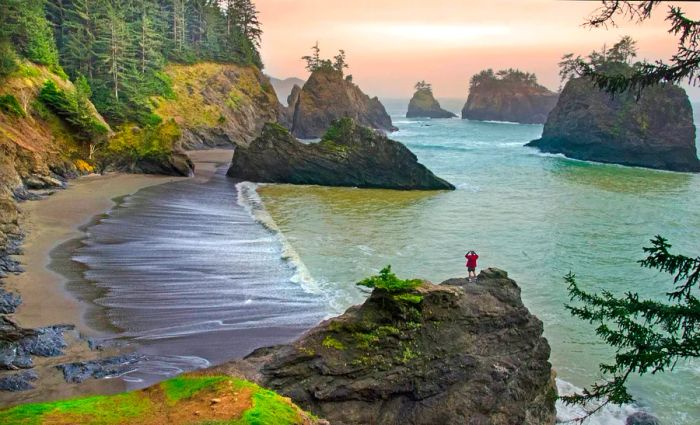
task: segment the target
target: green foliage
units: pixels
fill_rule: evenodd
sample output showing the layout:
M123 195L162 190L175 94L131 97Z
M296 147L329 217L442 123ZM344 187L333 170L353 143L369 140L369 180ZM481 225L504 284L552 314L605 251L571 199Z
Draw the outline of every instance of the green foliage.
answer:
M136 393L125 393L113 396L98 396L55 402L28 404L22 405L0 412L0 423L7 425L38 425L44 423L43 418L50 415L69 415L79 423L87 423L104 425L121 424L131 421L135 421L144 414L150 411L152 402Z
M5 95L0 95L0 111L4 112L8 114L20 117L25 117L26 115L25 111L24 111L16 98L10 94Z
M0 78L10 75L18 69L18 59L14 50L10 45L9 42L0 42Z
M420 80L422 81L417 82L414 87L416 91L427 91L431 93L432 93L432 84L428 83L424 80Z
M174 120L170 119L157 126L142 128L126 125L118 129L117 133L110 139L106 147L99 152L98 159L102 169L111 164L128 165L133 164L140 160L147 159L163 160L173 153L175 142L181 137L181 130Z
M338 55L334 56L333 60L320 58L320 51L319 44L317 41L313 47L312 45L312 54L304 56L300 58L306 62L306 69L310 72L320 71L335 72L339 73L342 78L345 69L349 68L346 59L346 54L344 50L340 49Z
M538 85L536 75L533 73L524 72L517 69L510 68L501 70L495 72L490 67L489 69L483 70L473 76L470 80L470 90L480 86L485 86L495 84L501 82L515 85L536 86Z
M623 296L617 296L607 290L599 294L592 294L582 290L571 272L566 277L570 298L578 304L567 306L573 316L597 325L596 334L617 351L613 362L599 365L601 372L611 378L595 384L581 393L561 398L568 404L585 404L591 401L604 400L603 406L608 403L621 404L634 401L625 384L632 374L644 375L672 370L679 360L700 357L700 300L697 296L700 277L700 255L694 258L670 253L671 246L663 237L657 236L651 242L653 246L644 248L647 257L639 262L642 267L658 270L673 275L673 288L666 294L669 302L640 298L637 293L628 292Z
M582 76L581 65L584 64L592 70L597 73L614 76L629 76L634 72L634 68L640 66L640 64L632 64L631 61L637 54L636 42L630 36L624 36L608 50L604 45L600 51L593 50L588 56L586 61L580 56L575 56L571 53L565 54L559 63L561 81L565 81L571 78Z
M373 276L365 279L357 283L357 285L372 288L381 289L391 293L399 293L408 291L414 289L419 286L422 282L416 279L408 280L399 279L395 274L391 272L391 266L387 266L381 270L379 275Z
M182 376L171 379L160 384L161 387L170 403L173 404L181 400L191 398L199 392L208 389L213 389L222 383L228 381L230 378L223 376Z
M343 343L330 336L326 336L322 343L323 346L327 348L333 348L338 350L342 350L346 348L345 347Z
M568 56L564 59L573 59L571 68L575 74L591 78L597 87L612 94L624 92L628 90L636 90L637 96L643 88L664 83L679 83L685 80L690 84L695 85L700 77L700 50L698 42L700 35L700 22L687 17L681 8L677 6L669 6L665 21L670 23L669 33L678 37L677 51L668 62L660 61L653 63L645 61L638 63L630 70L618 73L597 69L593 60L587 61L579 57ZM604 2L603 6L587 20L586 25L590 27L605 27L609 24L615 25L615 16L622 16L626 19L642 22L651 18L656 7L666 2L652 0L638 1L617 0Z
M84 78L78 78L75 92L67 92L61 89L51 80L46 81L39 94L39 99L48 107L58 115L66 120L71 126L77 130L77 134L80 139L90 142L97 142L104 138L108 133L108 129L96 116L89 105L89 100L90 90L89 86Z

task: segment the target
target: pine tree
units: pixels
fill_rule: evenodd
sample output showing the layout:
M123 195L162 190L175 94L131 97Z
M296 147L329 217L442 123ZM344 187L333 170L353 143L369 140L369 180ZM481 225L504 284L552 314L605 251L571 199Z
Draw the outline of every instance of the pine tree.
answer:
M67 11L64 26L66 34L66 38L61 52L62 58L62 62L71 76L81 75L85 75L92 83L94 79L94 71L96 59L96 41L98 4L104 0L70 0L71 4Z
M256 7L252 0L233 0L234 21L241 30L246 39L250 41L256 48L260 47L262 33L261 24L258 19L258 12Z

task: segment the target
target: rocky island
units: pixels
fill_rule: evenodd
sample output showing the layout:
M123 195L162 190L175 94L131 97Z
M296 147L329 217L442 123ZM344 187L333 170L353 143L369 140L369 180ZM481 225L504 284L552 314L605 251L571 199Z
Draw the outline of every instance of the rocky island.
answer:
M457 116L453 113L441 108L439 102L434 98L431 84L427 83L424 81L420 81L415 86L416 91L409 103L408 110L406 116L408 118L453 118Z
M528 124L541 124L545 122L549 113L554 107L557 101L558 94L537 83L537 77L533 74L513 69L502 70L495 73L491 68L474 75L471 79L468 99L462 110L462 119L479 120L504 121Z
M695 143L696 132L691 104L685 90L673 84L661 83L638 90L626 90L612 94L599 89L591 79L579 76L577 65L580 58L568 54L560 63L560 74L567 82L555 107L547 118L541 138L527 144L547 153L559 153L575 159L684 172L700 172L700 164ZM632 74L638 65L631 62L636 55L636 42L629 37L624 37L608 50L593 51L589 56L593 70L598 73L623 78Z
M320 55L320 50L317 43L312 49L313 55L301 57L307 64L306 69L312 73L303 87L294 86L288 98L288 107L286 113L286 122L282 121L292 133L296 137L303 139L313 139L321 137L334 120L348 117L354 120L360 125L384 131L396 131L390 117L377 97L370 98L357 85L353 83L351 75L345 75L344 71L348 66L343 49L333 60L323 59Z
M261 135L247 147L236 148L227 176L248 181L370 188L382 188L408 190L452 190L455 186L437 177L417 160L416 156L401 143L391 140L381 133L362 126L349 118L334 121L319 143L305 144L297 140L282 126L272 123L266 124Z
M638 100L634 93L626 92L613 96L597 89L592 81L582 78L576 78L567 82L555 107L544 126L542 137L527 144L548 153L560 153L572 158L600 162L686 172L700 172L700 161L697 156L692 108L687 95L683 89L674 85L666 84L645 88Z

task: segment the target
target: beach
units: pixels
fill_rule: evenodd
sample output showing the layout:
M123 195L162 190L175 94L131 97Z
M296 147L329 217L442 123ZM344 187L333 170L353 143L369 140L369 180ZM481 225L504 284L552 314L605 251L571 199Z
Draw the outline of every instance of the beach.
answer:
M83 341L78 341L76 336L100 336L100 331L86 319L87 304L79 301L66 287L65 270L54 270L56 264L66 264L61 261L56 262L54 257L70 257L70 253L57 252L65 246L77 245L78 241L86 236L85 227L115 206L115 200L149 187L186 179L182 177L117 173L110 173L103 175L89 175L70 181L67 188L38 201L27 201L20 204L22 229L26 235L22 245L23 254L17 257L25 270L22 274L7 276L5 283L6 289L22 296L22 303L12 318L23 327L34 328L62 324L76 325L76 332L65 335L69 346L65 351L66 355L54 358L34 357L35 369L39 371L40 379L36 384L37 389L21 393L0 393L0 404L15 403L37 399L53 399L88 393L110 393L124 390L123 383L109 380L94 380L80 385L66 384L58 371L53 368L56 364L96 357ZM221 149L188 152L196 166L195 180L205 181L211 177L217 168L230 162L232 151Z

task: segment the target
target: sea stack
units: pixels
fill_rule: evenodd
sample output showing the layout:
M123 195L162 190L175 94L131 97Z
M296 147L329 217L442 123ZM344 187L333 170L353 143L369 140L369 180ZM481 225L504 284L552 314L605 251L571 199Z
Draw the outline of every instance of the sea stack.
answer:
M348 117L334 122L320 142L308 144L298 141L282 125L271 123L266 124L261 135L248 146L237 148L227 175L237 179L265 183L281 183L408 190L453 190L454 186L435 175L418 161L415 155L401 143L389 139L381 132L361 126Z
M332 69L321 68L314 71L298 93L294 93L295 97L290 97L290 101L297 100L289 106L292 119L290 130L295 137L306 139L320 138L326 131L334 120L347 117L351 118L361 125L375 129L386 131L393 131L397 129L393 126L390 117L377 97L371 98L362 92L358 86L353 83L350 77L343 77L343 73Z
M487 69L473 76L471 80L468 99L462 111L462 118L473 120L504 121L528 124L541 124L545 122L549 113L556 105L558 94L551 91L538 83L534 74L512 69L502 70L495 73L492 69Z
M532 141L528 145L550 153L559 153L576 159L685 172L700 172L700 164L695 143L695 129L690 102L686 93L682 88L669 84L662 84L645 88L637 99L636 93L625 92L611 95L598 89L590 79L575 78L568 81L562 92L557 104L550 114L540 139Z
M421 81L416 84L415 87L416 91L410 101L406 117L409 118L453 118L457 116L455 114L446 110L442 109L438 101L434 98L431 84Z
M502 270L488 269L481 272L475 285L464 279L451 279L438 286L424 281L411 289L398 292L377 287L363 305L349 308L345 314L322 323L291 344L257 350L245 359L216 368L214 372L245 376L292 399L295 403L335 425L371 425L498 424L547 425L555 423L555 403L557 396L549 358L550 348L543 334L543 323L530 313L521 300L519 286Z

